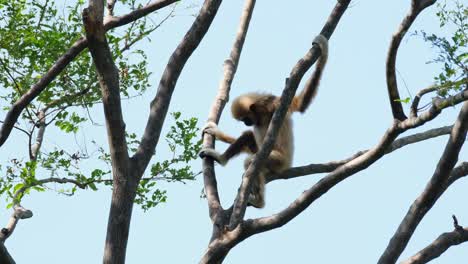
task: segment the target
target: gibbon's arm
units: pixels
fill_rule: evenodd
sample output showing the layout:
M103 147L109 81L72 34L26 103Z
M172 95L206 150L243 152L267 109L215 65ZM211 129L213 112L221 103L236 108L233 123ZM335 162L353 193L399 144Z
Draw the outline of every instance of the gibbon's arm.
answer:
M205 126L202 131L203 135L205 133L207 133L215 137L216 139L226 143L231 144L235 142L236 140L237 139L221 131L218 127L214 122L208 122Z
M210 148L205 148L200 151L199 155L201 158L210 157L212 158L220 164L224 166L230 159L236 156L242 152L250 153L252 154L258 152L258 147L256 143L254 135L252 131L246 131L229 146L223 154L221 154L215 150Z
M314 72L310 78L307 81L303 90L299 96L295 96L291 105L291 111L298 111L304 113L316 95L318 90L319 82L322 76L323 71L327 62L328 56L328 42L327 38L322 35L317 35L313 41L313 44L320 46L321 54L319 58Z

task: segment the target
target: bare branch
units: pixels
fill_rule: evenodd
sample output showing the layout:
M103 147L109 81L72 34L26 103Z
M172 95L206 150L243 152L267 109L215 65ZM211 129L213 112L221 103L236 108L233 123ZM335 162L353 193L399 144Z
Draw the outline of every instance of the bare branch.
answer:
M453 216L455 229L454 231L441 234L439 237L426 247L405 261L404 261L399 264L421 264L426 263L440 256L441 255L452 246L458 245L467 241L468 241L468 227L464 228L458 225L457 220L455 216Z
M388 51L386 65L386 74L387 86L388 94L393 115L394 118L402 121L406 119L400 100L397 83L396 77L396 73L395 69L397 52L402 39L418 15L427 7L431 5L437 1L435 0L413 0L412 3L411 8L409 12L401 23L397 31L393 34L390 46Z
M230 231L237 227L244 217L247 203L248 193L252 176L257 175L259 170L265 161L271 151L279 129L281 126L290 104L300 82L305 73L313 64L317 59L320 53L320 49L313 45L304 57L298 61L292 70L289 77L286 82L286 86L282 93L279 107L276 110L269 125L263 144L255 156L251 164L244 174L240 188L235 201L229 225ZM349 4L350 1L338 1L327 22L321 31L322 35L329 39L335 28L338 22Z
M338 161L333 161L326 163L315 164L311 164L303 166L291 168L277 175L269 175L268 182L280 179L289 179L312 174L331 172L336 169L340 166L362 155L368 151L368 150L358 152L352 156L346 159ZM427 130L427 131L400 138L394 141L385 152L386 155L405 146L411 144L423 141L440 136L450 134L452 126L443 127Z
M48 86L68 65L72 61L86 48L88 44L87 39L82 37L76 41L68 51L63 54L41 78L39 81L30 87L29 91L24 94L15 102L7 113L0 131L0 146L2 146L8 138L18 118L23 110ZM178 0L160 0L149 4L146 6L133 11L126 15L119 17L114 17L104 24L105 31L107 31L113 28L125 25L132 22L157 10L167 6L177 1Z
M176 49L171 56L162 76L159 85L157 93L150 106L150 113L145 130L138 149L132 159L135 163L136 175L142 175L155 151L155 148L159 140L160 134L171 99L172 94L175 88L178 79L186 63L194 51L198 46L208 30L214 18L221 3L219 0L205 0L200 12L192 25Z
M223 110L229 99L229 94L232 82L234 78L239 63L240 57L245 40L255 4L256 0L247 0L245 1L235 39L229 57L224 62L224 70L223 77L219 84L218 93L211 107L208 117L208 121L218 123ZM213 160L209 159L203 159L204 187L208 203L210 217L214 222L218 214L222 209L219 198L214 168ZM204 134L204 147L210 148L214 148L214 138L208 134Z
M449 82L445 84L441 85L432 85L419 91L414 98L411 107L410 117L417 117L418 107L420 100L421 99L423 95L436 91L447 88L452 87L459 84L467 83L468 79L466 78L453 82Z
M449 176L457 162L459 153L466 138L468 123L468 102L465 102L455 123L445 149L437 165L435 172L422 193L413 203L405 216L399 226L379 260L378 264L391 263L395 263L398 258L406 246L414 231L424 216L432 207L443 192L445 191Z

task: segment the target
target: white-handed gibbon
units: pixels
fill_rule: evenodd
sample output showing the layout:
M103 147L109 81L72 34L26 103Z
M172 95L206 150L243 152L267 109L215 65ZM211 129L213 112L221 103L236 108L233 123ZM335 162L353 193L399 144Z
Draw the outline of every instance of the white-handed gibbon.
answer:
M209 148L202 149L199 155L203 158L208 157L212 158L220 164L225 165L228 160L242 152L250 154L246 159L244 163L244 168L247 169L264 140L266 132L274 112L278 107L280 102L280 97L271 94L254 92L242 95L236 98L233 102L231 108L232 116L237 120L244 122L246 126L253 126L253 130L244 131L237 139L226 134L219 130L215 123L209 122L204 128L203 133L208 133L212 135L217 139L230 144L230 145L224 153L220 154L216 150ZM320 48L321 54L314 72L299 95L294 97L279 132L272 150L268 157L264 167L260 169L258 176L253 179L252 186L250 192L248 204L258 208L264 207L265 203L264 197L265 181L266 174L277 174L291 167L294 149L293 142L293 136L291 115L294 111L304 113L316 94L321 76L328 58L328 41L323 35L319 35L314 39L313 44L317 44Z

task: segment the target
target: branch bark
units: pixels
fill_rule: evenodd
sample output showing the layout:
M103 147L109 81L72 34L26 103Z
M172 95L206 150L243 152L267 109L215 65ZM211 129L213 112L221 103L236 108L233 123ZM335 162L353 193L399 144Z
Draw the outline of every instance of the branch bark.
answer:
M394 118L401 121L405 120L407 118L404 113L400 99L396 77L396 73L395 69L397 52L402 39L412 24L420 13L427 7L431 5L437 1L435 0L412 0L411 8L409 12L403 20L400 25L397 31L393 34L390 46L388 51L386 65L386 76L388 95Z
M458 159L458 155L466 138L468 123L468 102L465 102L455 123L445 149L437 165L435 172L422 193L413 203L406 214L378 262L380 264L395 263L406 246L414 231L424 216L429 211L446 188L449 177Z
M72 61L87 47L88 43L87 39L82 37L73 44L68 51L63 54L41 78L38 82L31 86L29 90L24 94L15 102L7 113L0 131L0 147L6 142L12 130L22 111L60 74L68 65ZM119 17L110 17L109 20L103 25L106 31L132 22L155 11L178 1L179 0L158 0L160 1L153 2L143 7L133 11L126 15Z
M458 225L456 218L453 215L454 219L454 231L441 234L439 237L426 247L405 261L401 262L401 264L421 264L426 263L438 257L451 247L468 241L468 227L464 228Z
M138 181L132 174L132 170L128 153L125 132L125 125L123 120L120 96L119 77L119 73L113 61L111 52L105 36L105 31L103 23L104 7L104 2L101 0L90 0L88 8L83 9L83 21L88 42L88 47L93 59L96 69L101 89L103 106L105 116L114 183L113 187L111 205L109 216L103 263L109 264L114 263L125 263L126 249L128 238L132 209Z

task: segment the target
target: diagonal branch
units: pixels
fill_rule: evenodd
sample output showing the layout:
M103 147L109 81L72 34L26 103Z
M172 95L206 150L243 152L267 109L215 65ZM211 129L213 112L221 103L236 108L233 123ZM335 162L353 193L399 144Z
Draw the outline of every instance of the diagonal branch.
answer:
M72 61L87 47L88 43L86 38L82 37L75 42L52 66L41 78L38 82L31 86L29 90L24 94L15 102L7 113L0 131L0 147L6 142L12 130L22 111L68 66L68 64ZM157 10L167 6L177 1L178 0L160 0L151 3L143 7L133 11L126 15L119 17L111 17L104 25L105 31L128 24Z
M218 123L223 110L229 98L229 94L232 82L234 78L239 63L240 57L245 40L255 4L256 0L246 0L244 5L234 43L229 56L224 62L224 70L223 77L219 84L218 93L211 107L208 117L208 121ZM203 161L204 187L208 203L210 217L214 222L218 214L222 209L219 198L213 160L209 159L204 159ZM204 147L213 148L214 146L214 138L208 134L204 134L203 140L204 144Z
M427 111L421 114L419 117L407 119L402 122L395 120L393 125L389 128L380 141L375 147L354 159L339 167L323 178L317 183L307 190L286 208L278 213L271 216L255 219L247 220L244 225L247 230L247 236L277 228L287 223L298 215L308 207L313 202L319 198L329 190L342 181L360 171L365 169L382 157L395 139L402 133L410 129L418 127L424 124L438 116L442 110L450 105L448 102L462 102L464 98L461 93L451 98L435 100L432 107Z
M413 203L405 216L399 226L379 260L378 264L391 263L395 263L398 258L403 251L417 226L425 215L432 207L440 196L446 189L446 184L453 169L458 159L458 156L466 137L468 125L468 102L465 102L455 123L446 146L432 177L419 197Z
M390 46L388 51L386 65L386 76L388 95L390 103L392 109L393 117L398 120L402 121L406 119L400 100L397 83L396 77L396 73L395 69L397 52L401 42L404 36L409 29L412 24L420 13L427 7L431 5L437 1L435 0L412 0L411 8L409 12L403 20L400 25L397 31L393 34Z
M455 216L453 216L454 222L454 230L450 232L442 233L439 237L426 247L405 261L404 261L399 264L421 264L426 263L438 257L451 247L468 241L468 227L462 228L464 227L459 226L457 220Z
M241 185L233 206L233 211L230 220L229 226L230 230L236 228L243 219L245 214L247 204L248 192L253 175L257 175L259 170L265 161L272 149L279 129L285 117L292 99L293 98L301 80L305 73L313 64L317 59L320 53L320 49L313 45L304 57L298 61L292 70L289 77L286 82L286 86L281 96L280 104L274 113L270 123L263 143L249 167L244 174ZM350 1L338 1L327 22L321 31L322 35L329 39L348 6Z
M327 163L313 164L291 168L286 170L280 174L276 175L269 175L268 182L281 179L289 179L312 174L331 172L336 169L340 166L362 155L369 150L363 150L365 151L360 151L348 158L343 160L336 161L332 161ZM385 152L386 155L405 146L411 144L416 143L444 135L450 134L452 126L443 127L427 130L427 131L400 138L394 141Z
M171 56L162 76L159 85L157 93L150 106L150 112L146 127L138 149L132 159L136 166L136 175L142 175L155 151L155 148L159 140L161 131L170 103L172 94L175 88L178 79L186 63L207 32L215 16L222 1L218 0L205 0L201 9L193 24L186 34L181 42Z

